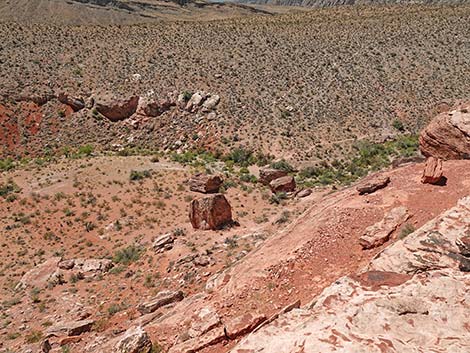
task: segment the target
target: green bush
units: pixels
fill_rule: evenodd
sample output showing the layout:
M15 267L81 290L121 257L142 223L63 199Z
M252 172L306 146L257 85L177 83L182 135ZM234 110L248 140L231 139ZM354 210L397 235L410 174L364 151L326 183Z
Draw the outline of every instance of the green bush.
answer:
M131 170L130 177L129 177L131 181L136 181L151 177L151 171L149 170L139 171Z
M143 249L139 246L133 245L131 245L127 247L116 251L114 256L113 258L113 262L125 265L128 265L134 262L138 261L143 251Z
M289 173L292 172L296 171L295 170L288 162L283 159L281 160L276 162L272 162L270 165L270 167L278 170L282 170Z

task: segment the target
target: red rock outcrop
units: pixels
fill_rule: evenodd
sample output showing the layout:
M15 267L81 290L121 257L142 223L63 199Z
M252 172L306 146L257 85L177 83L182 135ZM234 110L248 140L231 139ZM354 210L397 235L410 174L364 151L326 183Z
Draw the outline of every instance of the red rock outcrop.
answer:
M395 243L376 256L362 273L341 278L328 287L309 305L282 315L272 323L263 327L240 342L231 352L235 353L250 352L278 353L283 352L323 353L338 352L369 352L373 353L422 351L427 352L435 351L458 353L466 353L470 344L468 316L470 293L468 289L470 281L467 252L460 246L467 236L470 213L470 196L459 201L456 206L401 240Z
M421 133L419 137L420 150L424 156L428 157L432 156L446 160L453 159L466 159L470 158L470 104L460 106L454 110L437 115Z
M194 229L211 230L219 229L224 226L233 222L232 217L231 206L223 194L215 194L198 199L196 199L191 201L190 205L189 218Z
M429 157L426 161L425 167L421 181L423 183L436 184L440 182L443 176L443 167L442 160L438 158L434 157Z
M270 188L273 193L284 192L291 192L295 191L296 185L294 177L290 176L285 176L272 180L269 184Z
M287 176L287 172L284 171L271 168L261 168L259 172L260 176L259 177L259 182L263 184L264 185L268 185L271 181L282 177Z
M96 103L96 110L111 121L115 122L126 119L133 115L136 112L139 100L139 96L134 96L127 98L119 98L112 95L108 95L99 98Z
M193 191L203 193L218 193L221 186L224 180L218 175L211 175L199 173L192 176L189 182L190 190Z
M58 96L58 100L62 103L69 106L73 109L74 112L76 112L84 108L85 108L85 101L80 97L75 97L63 92L60 92Z

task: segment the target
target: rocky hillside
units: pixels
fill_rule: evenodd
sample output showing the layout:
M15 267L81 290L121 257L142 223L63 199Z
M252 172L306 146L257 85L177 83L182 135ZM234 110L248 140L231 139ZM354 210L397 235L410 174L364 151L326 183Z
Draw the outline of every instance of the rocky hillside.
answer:
M321 165L322 161L346 163L350 155L360 149L356 141L363 140L382 142L403 134L416 134L434 114L447 108L469 93L469 80L463 79L470 69L470 6L450 7L414 6L406 7L316 10L308 13L270 17L266 16L209 22L152 24L135 26L65 26L8 24L0 25L2 43L0 54L0 136L2 157L22 158L27 153L33 156L46 152L52 154L87 144L103 150L130 147L183 152L198 149L228 152L240 147L289 159L300 165ZM111 97L136 104L135 97L168 102L167 107L156 114L132 114L124 119L110 120L99 107ZM218 96L220 101L215 109L188 109L177 103L178 97L189 100L195 93ZM62 94L81 99L84 108L76 111L58 98Z
M316 7L330 7L348 5L393 5L398 4L402 5L411 4L461 4L468 3L468 0L392 0L237 0L235 1L240 3L261 4L265 4L281 6L293 6Z
M8 22L12 21L25 24L36 23L56 24L61 25L116 24L120 25L141 23L158 22L165 20L200 20L217 19L238 16L271 14L271 12L240 4L227 4L221 3L217 4L201 0L143 0L139 1L131 0L8 0L0 2L0 22Z
M301 189L297 172L271 167L259 168L203 159L190 167L156 156L93 156L91 152L47 163L28 163L1 174L0 189L0 275L1 316L0 349L5 352L149 353L300 352L349 352L406 353L415 351L466 352L469 345L468 330L470 256L468 231L470 226L470 161L438 158L467 144L470 105L464 105L435 119L421 135L421 149L430 156L425 163L409 162L368 176L349 187ZM443 137L459 135L435 152L428 149Z
M468 352L470 343L468 314L470 310L470 239L468 235L470 212L470 197L460 199L457 205L405 238L398 241L377 255L362 272L338 279L310 304L301 309L294 309L290 313L281 315L273 324L269 324L247 338L231 351L235 353L250 352L330 352L409 352L415 350L461 353Z

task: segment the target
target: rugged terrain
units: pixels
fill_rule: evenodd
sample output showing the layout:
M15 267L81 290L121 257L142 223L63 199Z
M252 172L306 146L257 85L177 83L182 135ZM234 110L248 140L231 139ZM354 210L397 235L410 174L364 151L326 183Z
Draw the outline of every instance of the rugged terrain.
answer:
M1 80L0 133L4 156L22 157L26 154L60 153L64 147L76 147L88 143L95 144L97 149L112 150L114 146L135 146L158 150L181 151L199 148L228 152L238 145L287 158L301 165L348 159L352 143L359 139L383 141L401 133L416 133L437 112L447 108L468 94L468 82L465 78L470 68L470 8L466 6L411 6L407 7L361 7L319 10L306 13L272 17L256 16L221 21L122 26L65 26L4 23L0 27L2 42L0 53ZM208 112L187 113L174 107L157 117L129 119L112 123L95 112L92 105L76 114L55 99L60 92L97 100L109 95L125 97L152 95L160 99L169 95L188 94L203 90L221 97L215 115Z
M270 15L293 10L286 8L255 7L229 3L216 3L200 0L196 1L186 0L144 0L140 1L130 0L5 0L0 5L0 22L17 22L25 24L36 23L63 25L105 25L112 24L121 25L141 23L151 23L172 20L211 20L252 15Z

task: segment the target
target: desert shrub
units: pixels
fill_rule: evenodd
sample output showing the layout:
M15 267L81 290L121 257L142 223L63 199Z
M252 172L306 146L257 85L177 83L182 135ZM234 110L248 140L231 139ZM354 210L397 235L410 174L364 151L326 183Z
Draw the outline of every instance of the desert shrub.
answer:
M225 156L225 160L227 161L231 161L235 164L244 167L254 164L255 160L252 150L244 148L245 147L238 147L240 148L236 148L227 155Z
M127 265L136 261L138 261L143 251L143 249L139 246L135 245L131 245L127 247L116 251L113 258L113 261L120 264Z
M396 129L400 131L404 131L405 130L404 125L402 121L398 119L395 119L392 124L392 126Z
M139 171L131 170L130 177L128 178L132 181L136 181L151 177L151 171L149 170Z
M406 237L410 234L414 232L415 231L415 227L412 224L408 223L402 227L402 228L399 235L399 238L402 239Z
M269 200L270 203L273 204L279 204L284 200L287 198L287 194L284 192L277 192L279 193L272 194Z
M94 149L95 148L91 145L83 145L85 146L80 146L78 150L78 154L80 157L85 156L89 156L93 153Z
M14 168L15 166L14 162L12 158L8 158L4 159L0 159L0 171L8 171Z
M282 159L281 160L276 162L272 162L270 165L270 167L278 170L282 170L289 173L295 171L295 170L286 160Z
M14 183L10 178L6 183L2 184L0 184L0 196L7 198L9 195L20 192L21 190L16 183Z

